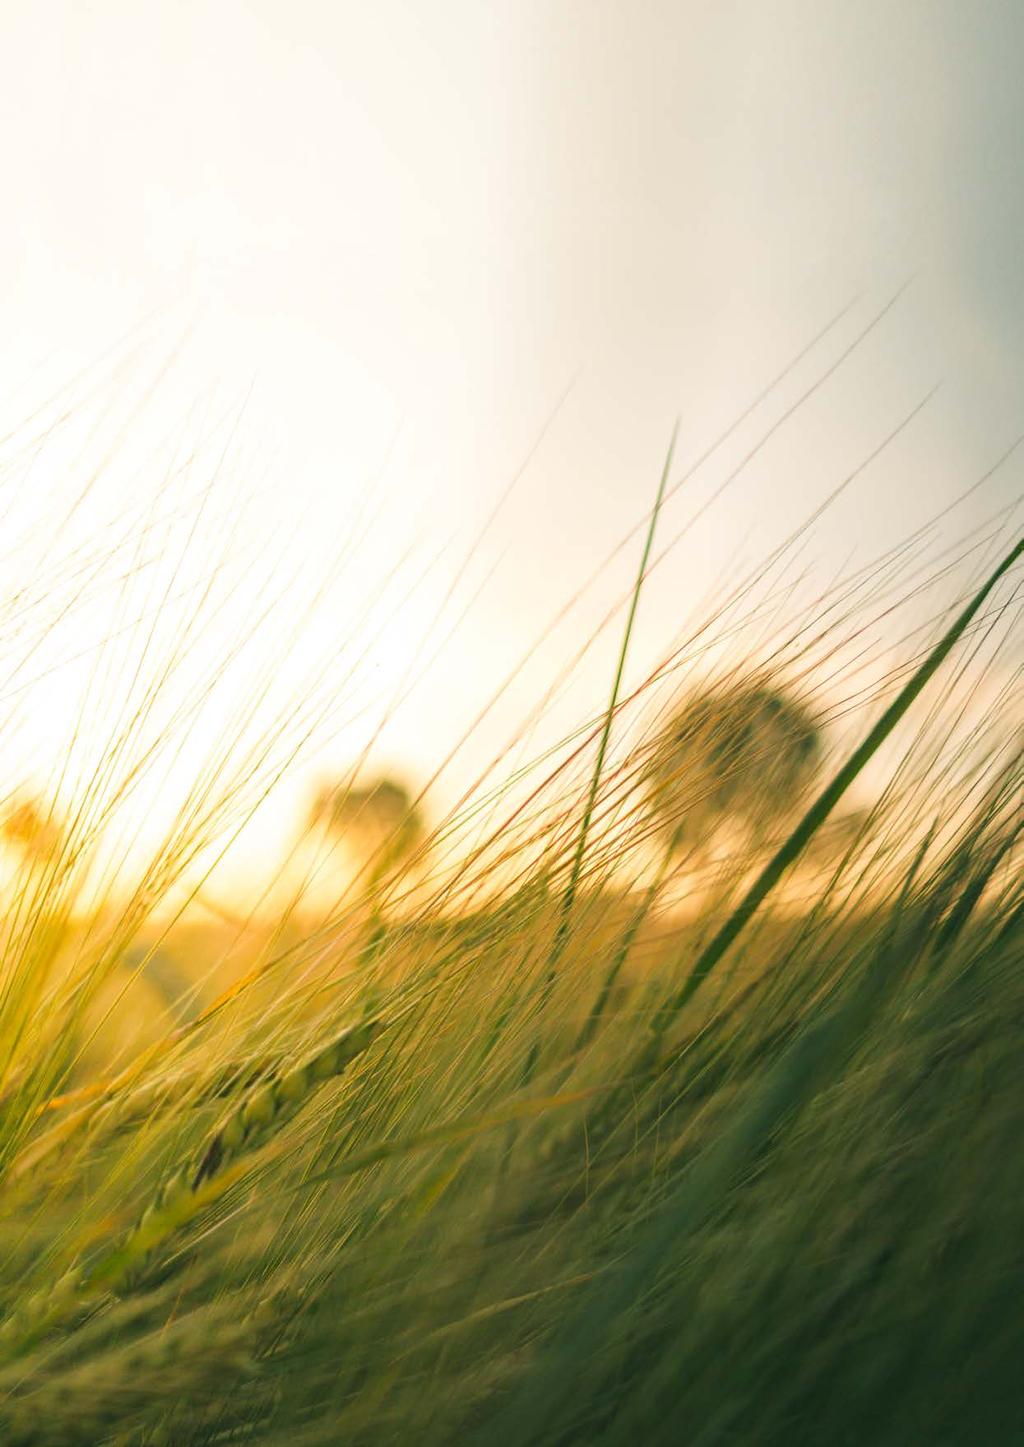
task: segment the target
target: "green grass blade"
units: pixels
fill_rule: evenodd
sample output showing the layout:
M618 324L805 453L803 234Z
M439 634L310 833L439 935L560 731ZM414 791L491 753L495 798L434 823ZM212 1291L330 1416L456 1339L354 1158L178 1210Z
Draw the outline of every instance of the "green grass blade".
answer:
M553 968L565 947L569 922L583 868L587 843L623 677L640 597L646 574L658 521L672 465L679 429L678 419L674 426L664 463L654 506L652 510L636 580L632 594L609 701L602 730L569 879L563 899L563 904L551 960Z
M674 425L664 462L654 505L650 517L639 567L631 598L609 701L604 720L584 811L549 959L544 989L545 1002L553 985L557 969L569 939L571 918L583 869L588 838L592 821L640 598L653 545L654 538L671 471L679 429L678 418ZM529 1084L535 1073L538 1043L534 1042L526 1061L523 1084Z

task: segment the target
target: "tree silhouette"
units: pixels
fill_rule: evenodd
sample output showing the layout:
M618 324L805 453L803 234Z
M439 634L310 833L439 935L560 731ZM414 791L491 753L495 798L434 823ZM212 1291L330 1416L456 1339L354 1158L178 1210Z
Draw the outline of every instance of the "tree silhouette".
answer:
M690 694L656 737L642 777L646 799L671 854L707 850L726 822L741 825L750 848L760 851L774 830L791 819L808 794L820 767L824 741L822 726L810 709L791 693L765 679L746 679Z
M676 708L651 743L639 776L643 794L661 841L661 859L653 877L622 935L576 1045L583 1047L593 1036L640 930L671 877L688 861L709 854L727 822L741 827L749 854L761 854L774 832L796 813L816 778L823 752L823 729L813 713L795 697L767 679L751 677L690 693Z
M382 887L424 842L426 831L424 816L405 785L391 777L383 776L364 786L326 784L315 795L308 817L310 829L324 828L328 834L353 846L363 860L361 896L370 908L370 953L383 936L384 924L381 903Z
M310 824L324 826L332 835L354 839L361 850L384 857L383 869L375 860L374 872L386 873L422 842L425 831L422 813L412 800L407 788L395 779L385 776L363 787L327 785L318 792L310 813Z

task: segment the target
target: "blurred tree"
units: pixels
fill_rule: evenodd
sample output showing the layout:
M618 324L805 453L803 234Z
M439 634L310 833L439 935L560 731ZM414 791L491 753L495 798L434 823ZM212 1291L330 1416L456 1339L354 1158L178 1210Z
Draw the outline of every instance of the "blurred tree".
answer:
M423 817L404 785L390 777L383 777L363 787L328 785L321 788L314 799L309 818L311 826L322 826L336 836L346 836L357 841L361 850L385 856L384 873L410 853L422 841L425 831Z
M763 679L747 679L692 693L677 709L655 739L643 776L645 796L671 854L708 849L726 821L742 826L748 847L759 851L777 829L788 822L806 798L817 776L823 753L824 736L820 722L804 703L782 688Z
M307 820L310 830L325 829L328 834L352 845L364 861L362 896L370 908L370 953L383 936L384 926L381 903L382 887L423 843L426 835L425 821L421 810L405 785L391 777L383 776L362 787L327 784L317 791Z
M617 944L602 984L577 1042L582 1047L592 1038L642 926L671 877L690 861L708 856L727 824L740 827L751 859L762 853L776 831L793 818L817 777L825 743L821 724L810 710L789 692L764 678L750 677L689 693L647 747L647 758L640 771L641 788L662 844L661 859L653 877Z

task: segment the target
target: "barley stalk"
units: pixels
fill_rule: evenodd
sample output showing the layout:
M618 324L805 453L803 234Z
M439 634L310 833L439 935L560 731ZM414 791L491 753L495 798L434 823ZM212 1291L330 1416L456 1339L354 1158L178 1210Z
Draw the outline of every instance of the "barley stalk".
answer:
M178 1170L163 1182L158 1192L121 1243L105 1252L89 1269L76 1264L55 1283L34 1293L0 1326L0 1346L10 1355L20 1353L104 1299L129 1290L156 1250L234 1184L247 1170L250 1158L298 1111L321 1085L343 1073L350 1063L368 1047L384 1023L377 1019L350 1027L305 1060L254 1088L207 1141L195 1162Z

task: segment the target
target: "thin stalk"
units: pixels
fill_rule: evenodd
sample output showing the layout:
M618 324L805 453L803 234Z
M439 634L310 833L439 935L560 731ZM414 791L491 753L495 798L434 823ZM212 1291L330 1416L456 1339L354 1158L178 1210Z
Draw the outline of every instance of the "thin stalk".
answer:
M563 896L559 919L549 961L542 1002L546 1002L553 985L557 968L568 942L571 917L582 875L587 844L617 705L642 588L644 583L659 517L669 479L679 430L678 418L674 425L664 463L654 506L650 518L637 576L631 598L610 697L604 720L569 879ZM527 1082L532 1076L536 1061L536 1044L533 1044L527 1066Z

